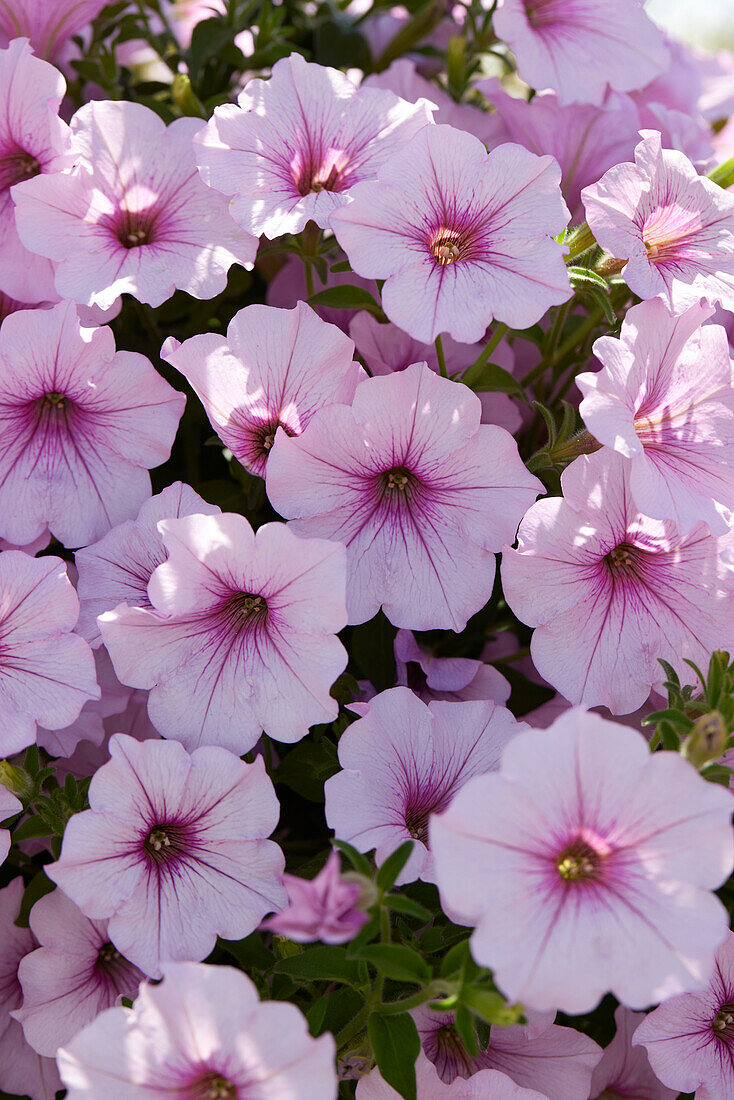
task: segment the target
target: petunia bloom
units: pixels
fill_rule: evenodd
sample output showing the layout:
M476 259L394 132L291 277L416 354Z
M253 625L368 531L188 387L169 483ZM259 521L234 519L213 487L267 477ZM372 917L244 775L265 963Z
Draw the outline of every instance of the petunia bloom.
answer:
M75 721L86 701L100 698L92 653L86 643L72 632L78 617L78 600L68 577L65 563L56 557L34 558L20 551L7 550L0 554L0 635L2 639L2 660L0 664L0 756L8 756L35 742L37 723L49 730L62 729Z
M370 700L368 713L350 726L340 737L338 751L341 770L325 782L326 820L337 837L368 853L374 848L378 866L405 841L415 841L411 854L397 881L401 884L417 880L436 881L428 840L429 815L443 811L472 776L496 770L505 745L526 725L517 722L508 710L489 701L433 702L426 705L407 688L397 687L381 693Z
M430 651L420 646L411 632L406 630L398 630L394 643L397 686L407 686L426 703L436 700L453 701L490 700L503 705L510 696L511 688L505 677L494 667L479 660L464 658L446 658L434 657Z
M133 607L150 608L148 584L156 567L166 560L166 551L157 525L160 520L195 514L213 515L221 513L219 508L206 502L189 486L181 482L175 482L144 502L136 518L116 525L98 542L77 551L75 561L79 574L77 589L80 605L80 614L76 629L95 649L103 644L96 617L124 602Z
M28 38L35 54L49 61L57 62L74 36L84 30L96 17L105 5L105 0L0 0L0 45L7 46L10 40L22 37Z
M142 104L125 101L98 101L85 104L71 121L74 170L36 178L13 188L18 233L25 247L56 262L55 286L60 295L84 305L110 308L124 291L141 301L157 307L179 289L201 299L212 298L226 288L228 267L237 262L251 268L257 248L256 240L232 224L225 200L203 185L194 166L192 139L202 120L182 117L166 127L160 117Z
M704 303L693 305L680 315L672 316L663 301L655 299L631 308L626 315L619 338L604 336L594 343L594 352L605 368L598 373L578 374L576 381L584 396L579 409L586 425L598 441L620 453L627 460L632 498L641 512L654 518L672 520L684 536L703 520L714 535L726 534L730 528L721 506L734 510L734 373L726 332L720 325L704 324L715 310Z
M455 1027L453 1014L431 1010L428 1006L422 1006L412 1012L425 1054L434 1065L441 1080L448 1084L457 1079L471 1078L480 1071L488 1069L501 1071L523 1088L536 1089L549 1100L585 1100L589 1097L592 1074L602 1055L599 1046L587 1036L571 1028L554 1025L553 1014L527 1012L528 1025L491 1026L487 1045L474 1059L469 1055Z
M315 1039L309 1035L305 1019L296 1007L276 1000L260 1003L254 983L243 973L228 966L208 966L195 963L166 964L161 985L144 984L132 1009L112 1008L103 1013L59 1052L58 1063L68 1100L135 1100L143 1094L151 1100L169 1100L172 1096L204 1100L234 1100L251 1094L261 1100L337 1100L334 1038L327 1033Z
M151 491L148 470L166 461L186 399L163 380L147 358L139 354L115 350L114 336L108 328L82 329L74 305L67 301L48 310L22 311L5 319L0 335L0 536L20 545L28 544L48 528L65 546L78 547L101 537L115 524L134 516Z
M346 625L346 568L344 547L321 539L300 539L282 523L265 524L255 533L242 515L225 514L164 520L158 525L169 559L155 570L148 587L151 609L120 607L99 617L101 632L120 680L132 686L151 689L148 706L151 721L164 736L176 738L192 749L202 744L218 744L241 754L251 749L264 731L279 741L294 742L306 735L310 726L335 720L339 705L329 694L332 683L345 668L347 654L335 635Z
M562 715L548 730L523 731L505 748L499 773L474 777L456 796L447 810L431 819L429 835L443 907L455 922L475 926L470 945L476 961L493 970L496 982L507 996L539 1011L558 1008L573 1015L592 1010L608 990L627 1006L637 1009L684 991L704 988L713 967L715 951L727 933L729 915L712 891L728 878L734 864L730 792L704 780L678 753L650 753L646 739L635 731L577 709Z
M11 188L16 184L44 173L55 174L70 164L69 148L70 138L69 127L57 116L65 88L64 79L56 69L33 55L27 40L19 38L0 51L0 98L3 108L0 124L0 289L12 298L31 303L55 299L54 272L49 260L33 254L24 247L17 234ZM3 23L3 10L13 0L0 0L0 31ZM42 6L35 0L27 0L36 7Z
M631 1044L639 1024L646 1019L644 1013L636 1013L619 1005L615 1011L616 1032L612 1041L605 1049L602 1057L594 1070L589 1096L594 1100L612 1100L616 1097L633 1097L637 1100L677 1100L678 1090L673 1091L662 1084L653 1071L645 1051L639 1046ZM683 995L686 1000L697 995Z
M704 298L734 311L734 197L698 172L683 153L662 148L660 133L643 130L635 152L635 163L621 163L609 169L600 180L582 191L587 221L599 244L614 256L628 261L621 273L631 290L643 300L663 295L676 313Z
M340 857L336 851L332 851L321 871L311 880L285 873L283 880L288 893L288 906L264 921L261 927L298 943L309 943L317 940L327 944L343 944L354 938L369 918L367 913L357 907L361 892L360 883L342 878Z
M645 13L639 0L499 0L493 26L496 33L515 52L520 76L537 90L552 88L564 103L586 103L601 104L608 89L627 91L643 87L665 70L670 62L662 33Z
M521 462L514 439L503 428L480 424L481 407L478 398L463 385L437 376L423 362L389 376L370 379L358 385L351 408L335 405L317 412L301 436L290 438L280 430L268 461L267 490L271 502L298 535L331 538L346 545L348 569L347 606L350 623L366 622L382 607L394 625L415 629L450 628L458 631L488 601L494 582L494 555L503 539L514 540L518 520L543 487Z
M216 107L212 118L193 141L199 170L205 183L231 198L230 209L233 218L251 234L274 238L283 233L299 233L309 220L326 229L330 214L348 201L353 188L360 181L374 179L379 169L415 134L432 121L432 106L424 99L413 105L384 89L358 88L339 70L306 62L302 55L295 53L274 63L270 80L252 79L240 94L237 103Z
M94 774L89 789L89 809L73 816L65 829L60 859L46 867L47 873L91 920L108 920L108 938L116 949L145 973L157 978L165 961L206 958L214 946L217 934L228 939L242 939L255 929L266 912L283 907L287 897L280 878L285 860L278 846L266 839L277 825L279 805L261 758L248 765L223 748L204 747L190 755L175 741L138 741L119 733L110 740L111 760Z
M421 1052L416 1063L416 1075L419 1100L545 1100L544 1095L537 1091L521 1087L504 1074L492 1069L483 1070L467 1080L460 1078L450 1084L442 1082L431 1062ZM368 1075L359 1080L356 1091L356 1100L399 1100L399 1094L383 1080L378 1069L374 1068Z
M255 303L238 312L228 326L226 339L216 334L199 334L181 344L169 337L163 348L161 356L182 373L200 398L215 431L240 462L252 472L262 477L279 426L289 435L299 435L317 410L333 403L351 404L357 384L367 377L362 367L353 361L354 345L338 328L323 321L305 302L299 302L291 311Z
M563 259L563 248L551 238L565 228L570 216L560 192L560 170L551 156L538 157L518 145L505 144L488 154L482 142L470 134L445 126L430 126L398 150L381 169L376 180L353 186L350 204L332 213L331 225L355 272L364 277L385 280L381 300L387 317L415 339L428 343L444 332L461 342L473 343L481 339L493 318L521 330L538 321L551 306L567 301L572 294Z
M22 1024L26 1040L41 1056L54 1057L58 1048L94 1019L100 1012L116 1003L119 996L133 998L143 977L141 971L125 959L109 941L106 921L90 921L63 892L57 889L41 898L32 907L29 920L31 931L39 945L23 957L17 975L23 991L23 1005L11 1014Z
M734 588L734 572L719 557L725 548L701 522L688 536L681 536L672 523L649 519L634 506L629 486L627 464L623 456L606 449L576 459L562 474L563 497L546 498L529 509L520 525L517 550L505 546L502 564L503 589L508 603L520 620L536 628L531 641L531 655L539 674L571 702L589 707L605 704L613 714L632 713L645 703L652 689L662 689L664 675L658 659L664 659L683 672L685 657L707 667L712 650L732 648L734 631L730 609Z
M98 648L94 653L96 679L101 693L100 698L87 701L76 719L69 725L56 730L49 730L39 725L36 735L36 743L54 757L69 758L82 741L96 747L101 745L105 737L104 723L106 719L114 721L126 710L132 690L121 684L115 675L109 656L104 648ZM80 633L78 621L74 633ZM122 726L114 731L122 732Z
M695 1092L696 1100L724 1100L734 1092L734 936L730 931L717 951L714 972L705 990L699 993L688 993L668 999L644 1018L634 1033L632 1044L644 1047L653 1070L659 1079L673 1091L668 1095L675 1096L680 1092Z

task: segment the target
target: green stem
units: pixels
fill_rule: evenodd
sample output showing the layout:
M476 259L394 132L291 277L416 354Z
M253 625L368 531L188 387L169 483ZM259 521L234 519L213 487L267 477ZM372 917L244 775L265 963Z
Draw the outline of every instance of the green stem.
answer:
M313 296L315 292L314 280L313 275L313 270L311 264L306 260L304 260L305 274L307 293L307 299Z
M335 1037L335 1041L337 1050L341 1050L365 1028L367 1021L372 1010L372 1004L365 1004L361 1010L353 1017Z
M396 1015L410 1010L442 996L442 992L431 985L411 997L402 999L398 1001L380 1004L375 1006L374 1010L378 1012L382 1015Z
M477 377L484 365L489 361L490 357L505 335L508 331L508 325L500 322L496 327L489 341L473 364L466 370L462 379L465 383L470 385Z
M435 340L435 345L439 369L441 376L448 379L448 375L445 356L442 344L441 336L439 333Z
M734 182L734 156L712 170L707 177L723 189L728 189Z

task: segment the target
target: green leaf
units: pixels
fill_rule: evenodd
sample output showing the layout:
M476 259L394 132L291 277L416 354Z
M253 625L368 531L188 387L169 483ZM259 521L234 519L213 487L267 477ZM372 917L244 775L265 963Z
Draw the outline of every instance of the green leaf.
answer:
M592 283L588 283L576 288L578 293L581 293L592 300L597 307L603 312L605 319L610 326L616 326L618 319L611 302L606 287L606 283L604 290Z
M351 266L348 260L343 260L335 263L330 266L330 271L333 273L352 272Z
M377 872L376 881L378 887L384 891L390 890L409 859L415 843L411 840L403 843L386 859Z
M322 306L334 309L355 310L366 310L377 315L382 313L381 307L370 293L362 287L350 284L345 284L328 288L318 292L308 298L308 304L312 306Z
M417 1090L415 1070L415 1063L421 1048L420 1040L414 1020L406 1012L386 1017L373 1012L368 1021L368 1033L370 1041L381 1076L404 1100L417 1100Z
M351 631L351 644L348 648L362 676L369 680L378 692L394 686L396 678L396 667L394 653L394 639L397 631L389 622L381 610L374 618L366 623L353 627Z
M41 838L53 835L53 831L47 823L37 816L32 816L19 824L18 827L12 830L12 839L14 843L31 839Z
M26 887L21 904L19 915L15 922L18 927L28 927L31 908L41 898L55 889L55 884L41 871L30 880Z
M335 839L333 843L346 857L357 872L364 875L368 878L372 878L372 866L365 856L347 842Z
M521 399L525 399L524 390L517 380L505 369L493 363L481 364L476 371L472 365L458 380L476 392L500 392L512 395Z
M607 292L607 285L606 280L595 272L587 268L571 266L566 269L572 286L575 290L582 290L590 286L596 286Z
M289 751L277 769L275 775L276 782L289 787L309 801L324 803L324 785L327 779L339 771L339 765L336 746L328 737L323 736L318 739L304 739Z
M501 994L495 991L469 987L463 990L461 995L463 1003L477 1016L491 1025L507 1026L516 1023L521 1011L508 1004Z
M407 946L395 944L376 944L361 948L358 957L364 959L371 964L386 977L396 981L405 982L411 982L421 985L431 980L431 970L420 954Z
M686 733L690 731L693 725L693 721L676 709L666 709L652 713L642 720L644 725L655 724L662 721L668 721L672 724Z
M454 1019L454 1027L463 1043L467 1052L471 1058L475 1058L479 1055L478 1043L474 1025L474 1021L470 1012L462 1003L457 1007Z
M275 972L308 981L336 981L351 985L361 984L362 978L362 968L357 960L348 959L345 948L333 946L318 946L305 951L299 955L280 960L273 968Z
M413 899L401 894L389 894L384 898L384 902L385 907L393 911L398 912L426 923L433 919L434 914L422 905L417 902Z
M274 961L274 956L264 945L261 935L254 931L251 935L240 941L219 940L221 945L240 965L248 974L254 970L269 970Z

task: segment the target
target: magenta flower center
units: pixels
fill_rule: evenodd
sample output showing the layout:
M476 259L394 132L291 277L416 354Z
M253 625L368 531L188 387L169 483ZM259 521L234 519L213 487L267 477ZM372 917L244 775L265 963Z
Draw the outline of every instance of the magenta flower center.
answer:
M243 620L249 625L254 625L263 621L267 618L268 612L268 607L265 598L260 595L245 593L238 593L233 600L233 607L238 610Z
M208 1073L197 1081L186 1091L186 1100L237 1100L238 1092L236 1085L219 1073L215 1071Z
M282 428L289 437L293 437L296 434L290 427L279 420L277 420L260 425L255 432L256 441L256 445L261 456L266 457L274 444L275 438L278 428Z
M47 409L56 408L63 409L65 406L65 394L53 391L45 394L42 400L42 408Z
M290 164L290 172L298 193L303 196L324 191L337 193L343 190L347 183L346 178L349 155L342 150L331 148L309 148L305 154L297 153Z
M622 576L634 574L639 563L639 552L633 545L626 543L621 543L616 546L606 555L605 560L612 575Z
M126 209L121 209L109 220L108 227L121 245L128 250L155 243L158 236L156 215L154 210L130 211Z
M441 228L433 234L429 242L431 252L439 265L444 266L454 263L462 258L465 243L462 239L462 234L445 228Z
M697 209L689 210L674 204L656 210L642 225L642 236L648 259L655 263L663 263L680 259L687 240L702 228L701 214Z
M531 0L526 6L526 15L529 25L535 29L540 29L563 20L563 5L559 5L557 0ZM563 0L567 7L567 0Z
M154 826L147 835L144 841L143 847L149 858L154 864L162 865L176 862L187 850L187 833L180 825L163 823Z
M21 150L17 150L0 158L0 191L5 190L16 184L35 177L41 173L41 166L39 162L33 155Z
M602 862L602 857L587 841L579 837L566 846L559 854L557 858L557 866L560 876L568 882L583 881L597 881L600 877Z
M383 499L397 503L403 500L409 500L418 484L418 480L412 472L405 466L397 466L381 473L380 478Z
M712 1027L715 1037L728 1042L734 1039L734 1004L726 1003L718 1011L712 1023Z
M432 814L443 812L450 800L451 791L429 789L410 792L405 810L405 823L407 830L412 837L427 847L428 843L428 829L429 819Z
M447 1082L453 1080L456 1076L465 1077L470 1077L476 1068L453 1024L447 1023L437 1029L425 1044L426 1053L434 1063L442 1079Z

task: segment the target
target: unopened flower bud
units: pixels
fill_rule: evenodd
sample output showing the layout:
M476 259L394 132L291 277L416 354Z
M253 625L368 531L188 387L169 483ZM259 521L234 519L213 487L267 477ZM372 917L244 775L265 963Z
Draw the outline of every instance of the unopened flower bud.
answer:
M32 779L23 769L13 766L6 760L0 760L0 784L24 801L30 799L34 793L35 787Z
M684 756L698 769L719 758L724 753L729 735L722 715L717 711L712 711L699 718L685 742L682 752Z

